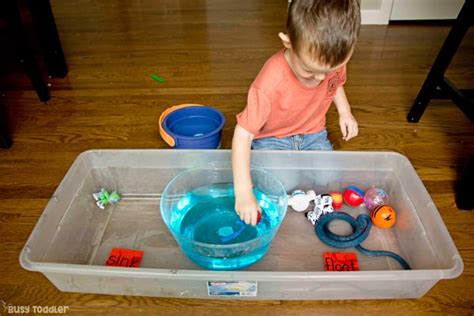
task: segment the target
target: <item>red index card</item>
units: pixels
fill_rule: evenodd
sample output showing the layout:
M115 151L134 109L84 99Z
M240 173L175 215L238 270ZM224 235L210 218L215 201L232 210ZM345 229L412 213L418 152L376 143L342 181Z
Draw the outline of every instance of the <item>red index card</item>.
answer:
M106 266L111 266L134 267L139 267L142 257L144 252L140 250L134 250L118 248L113 248L106 262Z
M355 253L334 253L324 252L324 267L325 271L359 271L358 261Z

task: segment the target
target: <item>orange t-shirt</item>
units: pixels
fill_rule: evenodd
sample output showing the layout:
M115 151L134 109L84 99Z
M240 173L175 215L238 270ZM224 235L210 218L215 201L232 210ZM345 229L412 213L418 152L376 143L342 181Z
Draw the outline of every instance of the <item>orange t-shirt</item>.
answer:
M267 137L277 137L281 138L298 134L307 134L321 132L326 126L326 114L331 104L337 89L346 82L346 67L344 66L328 75L317 87L307 88L297 79L284 56L284 49L269 58L252 84L249 90L246 108L237 115L237 123L249 132L253 134L255 139Z

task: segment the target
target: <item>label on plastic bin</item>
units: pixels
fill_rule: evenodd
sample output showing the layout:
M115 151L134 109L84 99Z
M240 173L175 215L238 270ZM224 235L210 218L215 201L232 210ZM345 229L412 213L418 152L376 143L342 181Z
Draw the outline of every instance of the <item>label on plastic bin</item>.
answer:
M325 271L359 271L358 261L355 253L336 253L324 252L324 267Z
M208 293L209 296L222 296L245 297L257 297L257 282L249 281L207 281Z
M134 267L139 267L144 252L140 250L135 250L119 248L113 248L106 262L107 267L108 266Z

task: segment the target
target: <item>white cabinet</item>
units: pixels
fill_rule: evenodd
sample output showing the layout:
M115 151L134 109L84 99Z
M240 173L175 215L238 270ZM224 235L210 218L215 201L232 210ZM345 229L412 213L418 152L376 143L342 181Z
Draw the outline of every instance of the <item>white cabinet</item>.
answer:
M391 21L408 20L430 20L455 19L464 3L464 0L361 0L361 4L362 24L387 24Z
M391 13L390 20L425 20L448 19L455 19L464 3L464 0L393 0L393 4Z

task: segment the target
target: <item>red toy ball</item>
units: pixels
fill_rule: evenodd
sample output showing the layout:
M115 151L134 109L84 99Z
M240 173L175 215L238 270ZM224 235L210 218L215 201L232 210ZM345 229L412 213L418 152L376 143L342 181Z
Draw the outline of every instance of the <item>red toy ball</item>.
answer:
M390 228L395 224L396 220L396 214L395 210L391 207L387 205L380 205L373 210L371 214L371 219L374 225L380 228Z
M356 207L362 204L364 199L364 194L362 190L355 186L350 186L348 187L347 187L343 194L343 198L346 204L350 205L348 206Z
M342 207L343 203L343 196L341 193L337 192L331 192L330 194L332 198L332 205L334 209L339 209Z

